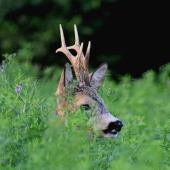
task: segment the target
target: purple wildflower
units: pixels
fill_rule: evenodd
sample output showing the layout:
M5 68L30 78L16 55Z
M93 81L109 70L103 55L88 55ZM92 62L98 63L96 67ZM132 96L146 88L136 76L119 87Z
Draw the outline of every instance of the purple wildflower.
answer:
M5 159L1 161L3 162L1 163L6 164L7 160Z
M2 63L2 67L3 69L5 65L5 61L3 59Z
M54 114L58 119L59 116L57 112L55 113Z
M4 71L2 67L0 65L0 72L3 72Z
M76 130L79 130L80 128L79 124L76 128Z
M21 86L22 84L19 85L15 87L15 92L19 94L20 94Z

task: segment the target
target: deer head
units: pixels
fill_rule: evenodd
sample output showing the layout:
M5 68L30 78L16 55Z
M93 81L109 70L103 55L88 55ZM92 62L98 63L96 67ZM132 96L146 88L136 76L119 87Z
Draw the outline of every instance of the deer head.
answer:
M116 137L118 133L123 125L121 121L117 118L112 115L106 108L103 100L98 96L97 92L102 85L105 77L108 66L106 63L101 64L94 72L89 75L88 67L90 52L91 43L89 42L85 57L82 51L83 47L83 43L79 44L79 39L77 30L76 25L74 25L75 39L75 45L68 47L66 47L64 35L61 24L60 26L61 44L61 48L57 49L56 52L63 52L67 57L70 61L74 69L77 80L77 86L73 87L73 77L71 68L69 63L65 64L65 67L62 73L56 93L57 97L57 102L58 104L57 111L59 115L65 114L60 110L64 107L71 107L71 104L65 102L65 98L68 93L68 88L72 88L73 90L72 96L73 94L75 101L74 108L81 106L85 107L85 110L88 114L92 109L94 105L94 113L98 115L92 120L95 121L95 125L94 129L102 132L104 137L108 138L109 137ZM75 50L77 54L76 57L72 55L69 50Z

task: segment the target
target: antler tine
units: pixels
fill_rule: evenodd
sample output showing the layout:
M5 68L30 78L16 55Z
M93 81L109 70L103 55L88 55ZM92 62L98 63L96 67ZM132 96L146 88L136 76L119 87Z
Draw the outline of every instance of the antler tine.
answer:
M60 25L60 29L61 43L61 48L57 49L56 52L57 53L58 52L62 52L67 56L71 63L72 63L72 57L73 57L71 53L69 51L66 46L64 35L63 30L61 24Z
M60 23L60 28L61 40L62 47L65 47L66 49L66 45L63 31L61 24Z
M76 43L79 47L80 42L79 44L79 40L78 31L76 25L74 23L74 27L75 37L75 45Z
M78 74L79 72L78 76L80 80L81 81L78 81L79 88L80 86L81 88L84 84L83 83L83 78L82 74L79 63L77 66L78 68L79 66L79 70ZM77 57L80 63L80 59L82 55L83 45L83 44L82 42L79 50L79 51L77 55L79 56Z
M77 28L75 24L74 25L75 40L75 44L71 46L67 47L67 49L71 50L71 49L76 51L78 53L80 48L79 37ZM81 55L84 57L84 56L83 52Z
M79 57L83 55L81 55L82 53L83 48L83 44L82 42L80 48L78 52L78 57L81 58Z
M89 41L86 53L85 57L83 56L81 56L80 60L81 64L84 77L84 80L83 80L85 84L85 85L89 86L90 85L89 78L89 72L88 67L90 54L91 42Z
M91 41L89 41L86 53L85 58L87 59L88 58L89 60L90 55L91 43Z

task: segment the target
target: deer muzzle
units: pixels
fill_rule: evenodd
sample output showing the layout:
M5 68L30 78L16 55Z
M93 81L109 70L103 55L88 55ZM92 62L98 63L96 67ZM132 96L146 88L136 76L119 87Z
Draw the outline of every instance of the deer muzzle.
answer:
M112 115L112 114L107 111L108 112L102 115L98 115L94 118L96 119L90 120L90 122L93 121L95 122L94 129L98 131L102 131L103 135L103 137L108 138L113 138L117 137L118 133L119 131L120 133L122 126L123 128L123 123L117 118Z
M117 137L117 133L120 132L123 125L123 123L119 120L118 120L114 122L110 122L107 128L103 130L102 130L104 134L104 137Z

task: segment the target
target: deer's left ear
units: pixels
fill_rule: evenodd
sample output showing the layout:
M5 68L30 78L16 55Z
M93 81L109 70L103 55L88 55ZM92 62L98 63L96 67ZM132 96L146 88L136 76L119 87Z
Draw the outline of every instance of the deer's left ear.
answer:
M98 91L101 86L102 86L104 79L105 78L108 66L108 64L106 63L104 63L100 65L90 76L90 85Z

